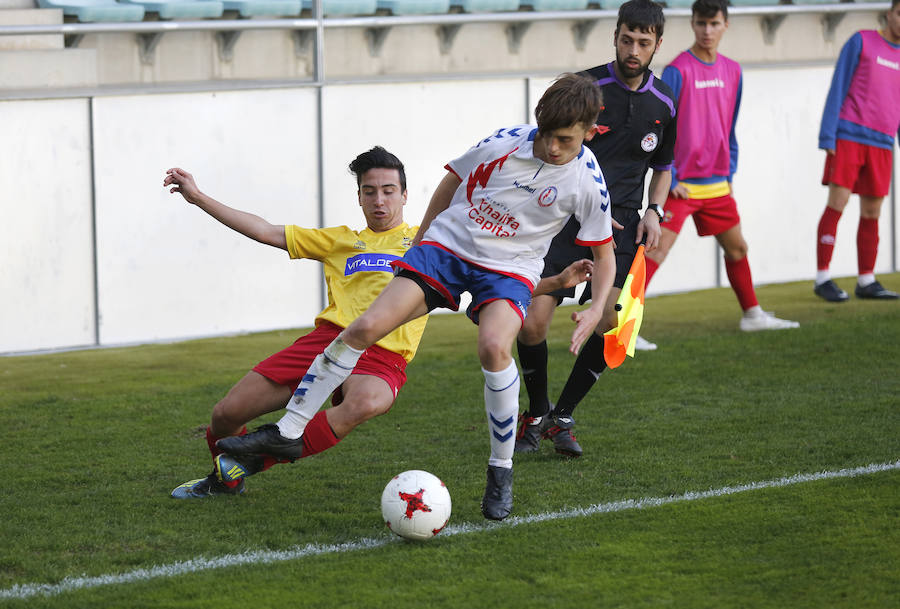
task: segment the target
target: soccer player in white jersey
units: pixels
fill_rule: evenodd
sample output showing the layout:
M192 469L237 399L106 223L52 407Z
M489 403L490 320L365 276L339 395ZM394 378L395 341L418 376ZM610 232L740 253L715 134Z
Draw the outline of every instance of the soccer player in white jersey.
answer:
M438 306L458 310L460 294L467 290L473 298L467 314L479 326L477 350L485 380L484 395L491 449L481 510L486 519L503 520L512 510L512 464L520 380L510 351L540 277L549 242L573 213L582 225L577 240L593 249L592 306L571 315L575 325L569 349L575 354L598 323L615 274L609 195L595 156L581 143L595 134L594 121L602 104L600 90L584 77L568 74L561 76L543 95L535 110L537 126L523 125L500 129L446 166L448 171L434 193L412 247L394 266L397 274L370 307L354 321L318 356L303 378L278 425L264 426L249 434L220 440L217 446L239 460L243 456L264 455L293 460L302 453L304 428L333 390L353 371L362 352L396 327L422 316Z

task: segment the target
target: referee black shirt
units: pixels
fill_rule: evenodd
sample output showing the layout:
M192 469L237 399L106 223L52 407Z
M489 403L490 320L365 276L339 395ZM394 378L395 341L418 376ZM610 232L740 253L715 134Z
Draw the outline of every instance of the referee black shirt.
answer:
M603 104L597 120L598 132L586 145L592 150L598 160L608 188L613 206L641 209L644 193L644 182L648 168L660 171L672 170L676 132L676 109L673 92L662 80L658 79L648 69L640 87L634 92L616 76L613 61L605 65L595 67L581 73L593 80L602 90ZM661 205L665 201L652 201Z

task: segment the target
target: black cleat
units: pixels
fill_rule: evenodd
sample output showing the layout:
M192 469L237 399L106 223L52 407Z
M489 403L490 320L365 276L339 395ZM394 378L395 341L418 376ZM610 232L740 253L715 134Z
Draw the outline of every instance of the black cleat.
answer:
M559 416L553 415L553 423L545 432L544 437L550 438L554 444L555 451L560 454L570 457L576 458L582 456L583 451L571 430L575 422L571 416Z
M864 287L857 285L855 289L855 294L857 298L866 299L885 299L887 300L900 298L900 294L884 288L878 281L874 281L874 282Z
M189 481L177 487L172 491L171 496L177 499L192 499L203 498L218 495L238 495L244 492L244 484L242 480L237 486L230 488L218 480L215 473L211 473L205 478L198 479Z
M542 417L531 417L523 414L519 416L520 424L516 437L514 452L519 453L523 453L536 452L539 448L540 442L543 434L549 426L550 418L548 414Z
M512 485L513 479L513 469L494 466L488 466L487 473L487 482L481 505L481 510L484 517L493 520L503 520L510 514L513 503Z
M279 459L293 461L301 457L303 446L302 438L290 439L282 436L276 424L266 424L259 427L254 431L241 436L233 436L218 440L216 444L218 448L231 455L243 456L248 455L269 455Z
M847 293L836 285L831 279L814 286L814 293L829 302L842 302L846 301L850 298Z

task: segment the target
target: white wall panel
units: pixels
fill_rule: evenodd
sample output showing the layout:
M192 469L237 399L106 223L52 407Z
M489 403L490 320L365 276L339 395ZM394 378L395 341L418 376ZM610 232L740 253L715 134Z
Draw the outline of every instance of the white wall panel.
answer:
M314 93L311 89L297 89L98 98L94 104L101 338L103 344L173 338L309 325L320 308L318 262L289 261L287 253L255 242L226 228L162 187L165 169L177 165L193 173L201 189L223 202L261 216L276 224L317 225L317 166Z
M69 100L17 101L0 102L0 138L4 159L0 166L0 211L4 220L0 224L0 352L75 346L93 344L95 335L91 209L89 115L87 99Z
M355 194L355 183L346 166L358 153L380 144L398 156L405 165L408 185L408 200L404 216L412 226L419 223L435 188L446 173L445 164L500 127L520 123L524 114L524 85L522 79L331 86L324 90L324 163L326 203L325 225L346 224L352 227L363 226L363 220Z

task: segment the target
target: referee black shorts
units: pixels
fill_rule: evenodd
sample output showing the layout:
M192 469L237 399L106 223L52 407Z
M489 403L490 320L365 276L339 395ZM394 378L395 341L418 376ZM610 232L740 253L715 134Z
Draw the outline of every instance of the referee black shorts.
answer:
M630 270L637 248L635 243L637 227L641 219L638 209L612 206L612 218L625 227L620 230L613 229L613 237L615 244L616 270L614 287L621 289ZM581 224L572 216L561 232L556 235L544 260L544 267L541 277L548 277L560 273L570 264L581 259L593 259L590 247L576 245L575 240ZM562 303L563 297L575 297L575 287L553 291L549 294L557 297L558 303ZM590 299L590 282L588 282L580 300L582 304Z

